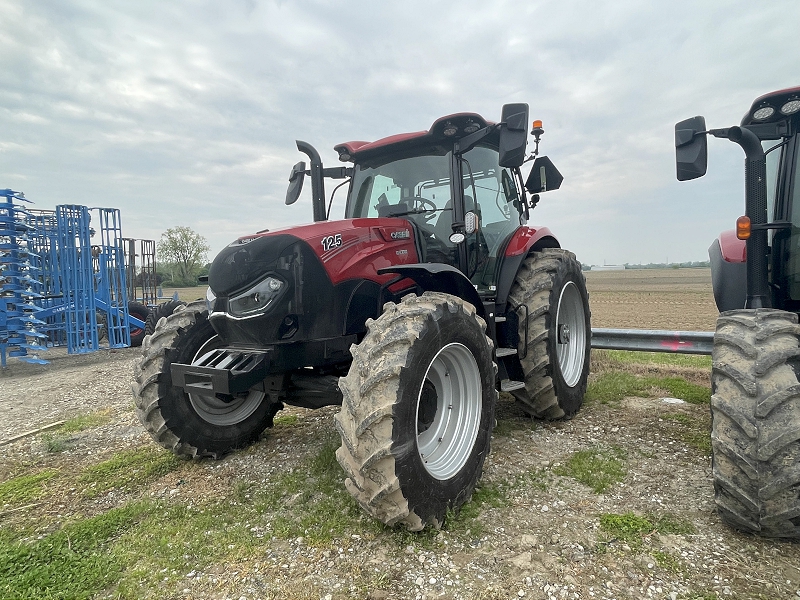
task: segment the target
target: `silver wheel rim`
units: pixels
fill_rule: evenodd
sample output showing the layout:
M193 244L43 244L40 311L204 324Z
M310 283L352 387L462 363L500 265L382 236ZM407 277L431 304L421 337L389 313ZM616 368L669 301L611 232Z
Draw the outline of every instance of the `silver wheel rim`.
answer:
M482 386L477 362L470 350L460 343L452 343L443 347L434 358L429 366L417 400L417 445L418 451L427 472L437 480L446 480L458 473L466 463L472 452L478 432L482 410ZM431 391L435 391L435 415L430 415L433 405Z
M586 349L587 329L586 329L584 308L580 292L576 284L570 280L562 289L559 298L556 316L556 350L560 371L565 382L570 387L574 387L580 380L583 371Z
M213 425L220 426L227 426L234 425L243 421L252 415L260 405L266 395L263 391L250 390L247 394L236 398L230 402L225 402L212 395L188 393L190 403L200 418ZM210 351L220 347L218 335L213 335L198 351L193 358L192 365Z

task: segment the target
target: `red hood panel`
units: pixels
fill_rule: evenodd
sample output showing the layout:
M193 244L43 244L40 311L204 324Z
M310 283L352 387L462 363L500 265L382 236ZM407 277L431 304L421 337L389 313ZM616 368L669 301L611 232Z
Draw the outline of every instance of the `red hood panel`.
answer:
M243 237L243 239L281 234L289 234L307 242L320 259L334 285L352 278L363 278L383 283L395 275L377 275L377 269L397 265L419 263L414 241L413 229L406 219L394 218L361 218L335 221L328 221L279 229Z

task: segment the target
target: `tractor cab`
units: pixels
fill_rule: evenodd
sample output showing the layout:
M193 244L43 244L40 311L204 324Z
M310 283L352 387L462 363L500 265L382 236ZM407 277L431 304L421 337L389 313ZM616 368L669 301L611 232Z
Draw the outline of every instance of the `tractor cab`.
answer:
M745 308L773 307L800 313L800 184L796 176L800 162L798 127L800 123L800 87L770 93L756 99L737 127L706 130L704 117L696 117L677 123L675 132L678 180L684 181L705 175L707 162L707 134L735 142L744 149L746 156L746 199L745 214L738 219L734 230L723 232L709 249L715 300L720 311Z
M456 156L452 149L428 142L417 145L416 155L406 156L390 147L387 153L369 158L357 158L345 214L346 218L373 217L403 217L412 225L421 262L445 263L459 268L480 291L489 292L496 283L492 267L496 262L502 245L526 220L527 211L522 197L518 173L513 168L500 166L498 149L488 141Z

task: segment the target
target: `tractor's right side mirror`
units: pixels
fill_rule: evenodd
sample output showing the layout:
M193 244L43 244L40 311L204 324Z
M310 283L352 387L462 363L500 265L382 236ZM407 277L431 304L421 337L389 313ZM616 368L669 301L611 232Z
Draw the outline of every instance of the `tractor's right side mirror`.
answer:
M563 181L563 177L550 159L546 156L539 156L535 160L525 184L526 189L532 194L538 194L546 191L558 189Z
M527 103L504 104L502 111L499 146L499 166L510 168L519 167L524 163L527 140L527 134L529 108Z
M289 179L289 184L286 195L285 202L286 205L290 205L296 202L298 199L302 190L306 169L305 162L301 161L293 166Z
M677 179L683 181L694 179L705 175L707 168L707 147L706 126L704 117L698 116L677 123L675 127L675 136Z

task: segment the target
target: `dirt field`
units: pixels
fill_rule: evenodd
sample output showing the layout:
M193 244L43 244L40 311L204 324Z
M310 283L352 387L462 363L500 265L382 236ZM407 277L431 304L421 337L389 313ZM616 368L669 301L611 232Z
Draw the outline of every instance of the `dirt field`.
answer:
M591 271L585 273L590 296L593 327L713 331L717 315L712 292L710 269L675 269L649 270Z
M67 524L137 502L148 502L148 511L110 543L114 554L159 535L161 539L127 567L119 582L92 596L97 598L368 599L588 599L644 598L706 600L714 598L800 599L800 546L737 533L720 522L714 510L708 446L708 405L681 402L656 385L639 395L608 402L596 392L572 421L540 423L524 417L509 396L502 397L480 492L466 510L438 533L414 535L381 527L362 516L338 483L327 500L312 492L322 488L318 463L337 442L332 420L335 409L283 411L284 424L266 432L258 444L216 462L180 463L133 486L120 483L90 494L80 482L98 464L131 451L163 456L134 416L129 387L138 349L71 356L58 349L47 354L52 364L43 367L13 361L0 374L0 484L22 474L54 472L39 497L22 505L0 502L0 532L26 531L27 544L44 538ZM609 327L713 329L708 271L589 273L594 325ZM593 365L593 382L608 373L676 377L707 385L707 367L621 364L600 353ZM86 413L100 416L95 425L61 436L62 446L56 450L46 432L5 443L19 433ZM579 481L571 469L577 456L597 458L588 470L618 469L617 479L601 491ZM291 482L311 490L286 492L269 511L263 508L275 482ZM192 520L172 524L175 513L205 517L195 539Z

